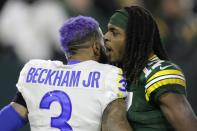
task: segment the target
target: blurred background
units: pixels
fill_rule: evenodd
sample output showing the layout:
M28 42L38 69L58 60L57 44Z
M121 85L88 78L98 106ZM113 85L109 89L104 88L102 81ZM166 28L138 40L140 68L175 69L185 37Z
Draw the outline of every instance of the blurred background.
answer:
M197 97L195 96L197 92L197 17L197 0L1 0L0 3L0 85L0 109L11 101L16 91L16 84L20 71L25 63L30 59L36 58L58 60L65 61L65 58L59 46L58 29L62 25L63 21L72 16L83 15L91 16L98 20L103 31L105 33L107 29L107 24L110 16L113 14L114 10L118 9L124 6L137 5L143 6L151 11L159 26L161 35L162 41L172 61L179 65L183 70L185 74L187 82L187 97L195 112L197 115ZM30 130L28 125L21 131L26 131Z

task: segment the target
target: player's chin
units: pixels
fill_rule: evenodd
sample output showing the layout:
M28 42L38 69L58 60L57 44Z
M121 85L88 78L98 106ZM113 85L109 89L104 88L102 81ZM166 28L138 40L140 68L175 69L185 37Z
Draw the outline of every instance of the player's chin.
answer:
M114 50L109 50L111 51L107 51L108 60L110 64L114 65L118 65L116 64L118 63L119 55L115 55L117 54L114 52L112 51ZM117 58L116 56L117 56L118 56Z

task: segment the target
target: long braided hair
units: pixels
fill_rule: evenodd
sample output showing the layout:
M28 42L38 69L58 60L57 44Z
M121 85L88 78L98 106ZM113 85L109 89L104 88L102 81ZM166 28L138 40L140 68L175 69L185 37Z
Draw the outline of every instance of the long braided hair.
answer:
M151 14L145 9L141 7L137 6L133 6L129 7L125 7L129 15L126 34L126 42L125 51L122 63L123 72L124 72L129 83L137 82L139 76L142 71L146 65L149 57L152 52L156 54L159 58L164 60L168 60L168 58L162 45L158 28L156 23Z

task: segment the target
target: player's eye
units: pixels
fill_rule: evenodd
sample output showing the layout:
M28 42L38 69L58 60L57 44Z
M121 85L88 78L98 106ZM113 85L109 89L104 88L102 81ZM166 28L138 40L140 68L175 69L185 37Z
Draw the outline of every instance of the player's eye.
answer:
M120 33L116 31L112 31L112 35L114 36L118 36Z

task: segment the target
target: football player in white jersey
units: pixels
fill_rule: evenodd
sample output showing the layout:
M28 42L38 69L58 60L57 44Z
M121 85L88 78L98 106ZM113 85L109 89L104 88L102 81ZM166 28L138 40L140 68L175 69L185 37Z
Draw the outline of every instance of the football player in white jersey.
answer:
M101 122L106 120L104 116L102 119L102 115L106 107L112 102L105 113L113 112L111 116L112 117L109 122L102 122L105 123L112 123L107 125L103 125L103 130L114 131L126 131L131 130L125 116L126 116L126 112L124 100L117 98L124 98L126 95L126 82L122 75L122 70L114 66L98 63L107 61L107 56L105 55L105 51L102 32L99 27L99 24L91 17L78 16L69 19L64 23L60 30L60 36L61 44L68 59L66 66L61 61L31 60L25 65L20 74L19 79L17 84L18 92L16 97L11 104L3 108L0 112L0 131L10 131L18 129L25 124L28 119L32 131L101 131ZM123 120L120 122L116 120Z

